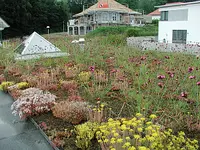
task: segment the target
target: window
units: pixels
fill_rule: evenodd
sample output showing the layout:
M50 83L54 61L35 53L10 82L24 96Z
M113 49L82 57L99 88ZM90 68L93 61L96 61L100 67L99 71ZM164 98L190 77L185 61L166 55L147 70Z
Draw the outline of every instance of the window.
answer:
M187 36L187 30L173 30L172 44L173 43L181 43L186 44Z
M168 11L162 11L161 14L161 21L168 21Z
M108 21L108 14L107 13L103 13L102 16L102 20L104 21Z
M112 19L114 21L118 20L117 19L116 14L113 14Z

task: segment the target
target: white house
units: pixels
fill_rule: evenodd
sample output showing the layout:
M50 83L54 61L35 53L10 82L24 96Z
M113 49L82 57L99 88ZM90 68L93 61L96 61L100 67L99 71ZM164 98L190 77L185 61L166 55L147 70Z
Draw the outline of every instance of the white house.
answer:
M161 13L161 18L159 22L159 31L158 38L159 42L175 43L179 43L190 44L200 43L200 33L199 29L200 21L200 17L197 15L200 15L200 1L194 1L196 2L180 3L175 3L158 6L159 10Z
M152 18L152 20L160 20L160 13L159 9L156 9L156 10L148 14L148 16L151 16Z

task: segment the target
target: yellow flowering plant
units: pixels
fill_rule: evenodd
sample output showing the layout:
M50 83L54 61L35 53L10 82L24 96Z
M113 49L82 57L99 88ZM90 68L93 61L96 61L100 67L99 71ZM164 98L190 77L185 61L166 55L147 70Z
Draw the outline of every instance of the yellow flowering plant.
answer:
M107 112L106 105L105 103L100 103L102 102L98 101L96 106L92 107L90 107L89 112L89 119L91 122L95 122L102 123L100 122L105 121L106 116Z
M14 84L14 82L6 81L7 82L2 82L0 86L0 90L7 91L9 86L15 85Z
M82 71L78 76L78 80L83 83L85 83L89 81L91 77L91 73L86 71Z
M123 118L119 120L109 119L107 123L102 123L97 132L96 131L96 136L101 146L102 150L157 150L194 150L198 149L198 141L196 140L191 140L188 138L186 138L184 132L179 132L178 135L173 135L172 130L170 129L163 131L161 130L161 126L154 123L154 119L156 118L156 115L152 115L151 114L149 118L142 117L144 116L138 112L134 118L128 119Z
M29 87L29 83L25 82L19 82L21 83L17 83L17 88L20 89L24 89Z
M91 141L95 136L96 131L99 125L98 123L94 122L86 122L86 123L79 125L75 126L75 130L74 130L77 136L76 135L76 140L75 142L77 147L83 149L81 150L85 150L89 149L90 145L91 147Z

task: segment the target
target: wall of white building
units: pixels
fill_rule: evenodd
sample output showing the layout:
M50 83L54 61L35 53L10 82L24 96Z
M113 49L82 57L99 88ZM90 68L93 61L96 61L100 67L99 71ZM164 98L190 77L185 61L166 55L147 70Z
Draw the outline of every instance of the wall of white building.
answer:
M200 43L200 26L199 28L200 22L200 16L199 18L200 12L200 4L195 4L191 5L187 5L179 6L172 7L160 8L160 11L181 10L179 9L188 9L188 20L186 21L159 21L159 33L158 38L159 42L163 42L163 39L166 39L166 42L171 43L172 43L172 34L173 30L187 30L187 44L189 44Z

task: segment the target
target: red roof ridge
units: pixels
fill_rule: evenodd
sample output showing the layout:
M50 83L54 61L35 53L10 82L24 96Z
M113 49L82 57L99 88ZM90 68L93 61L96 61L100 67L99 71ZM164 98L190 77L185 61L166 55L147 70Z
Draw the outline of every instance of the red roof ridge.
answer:
M156 10L148 14L148 16L151 16L160 15L160 13L159 9L156 9Z

